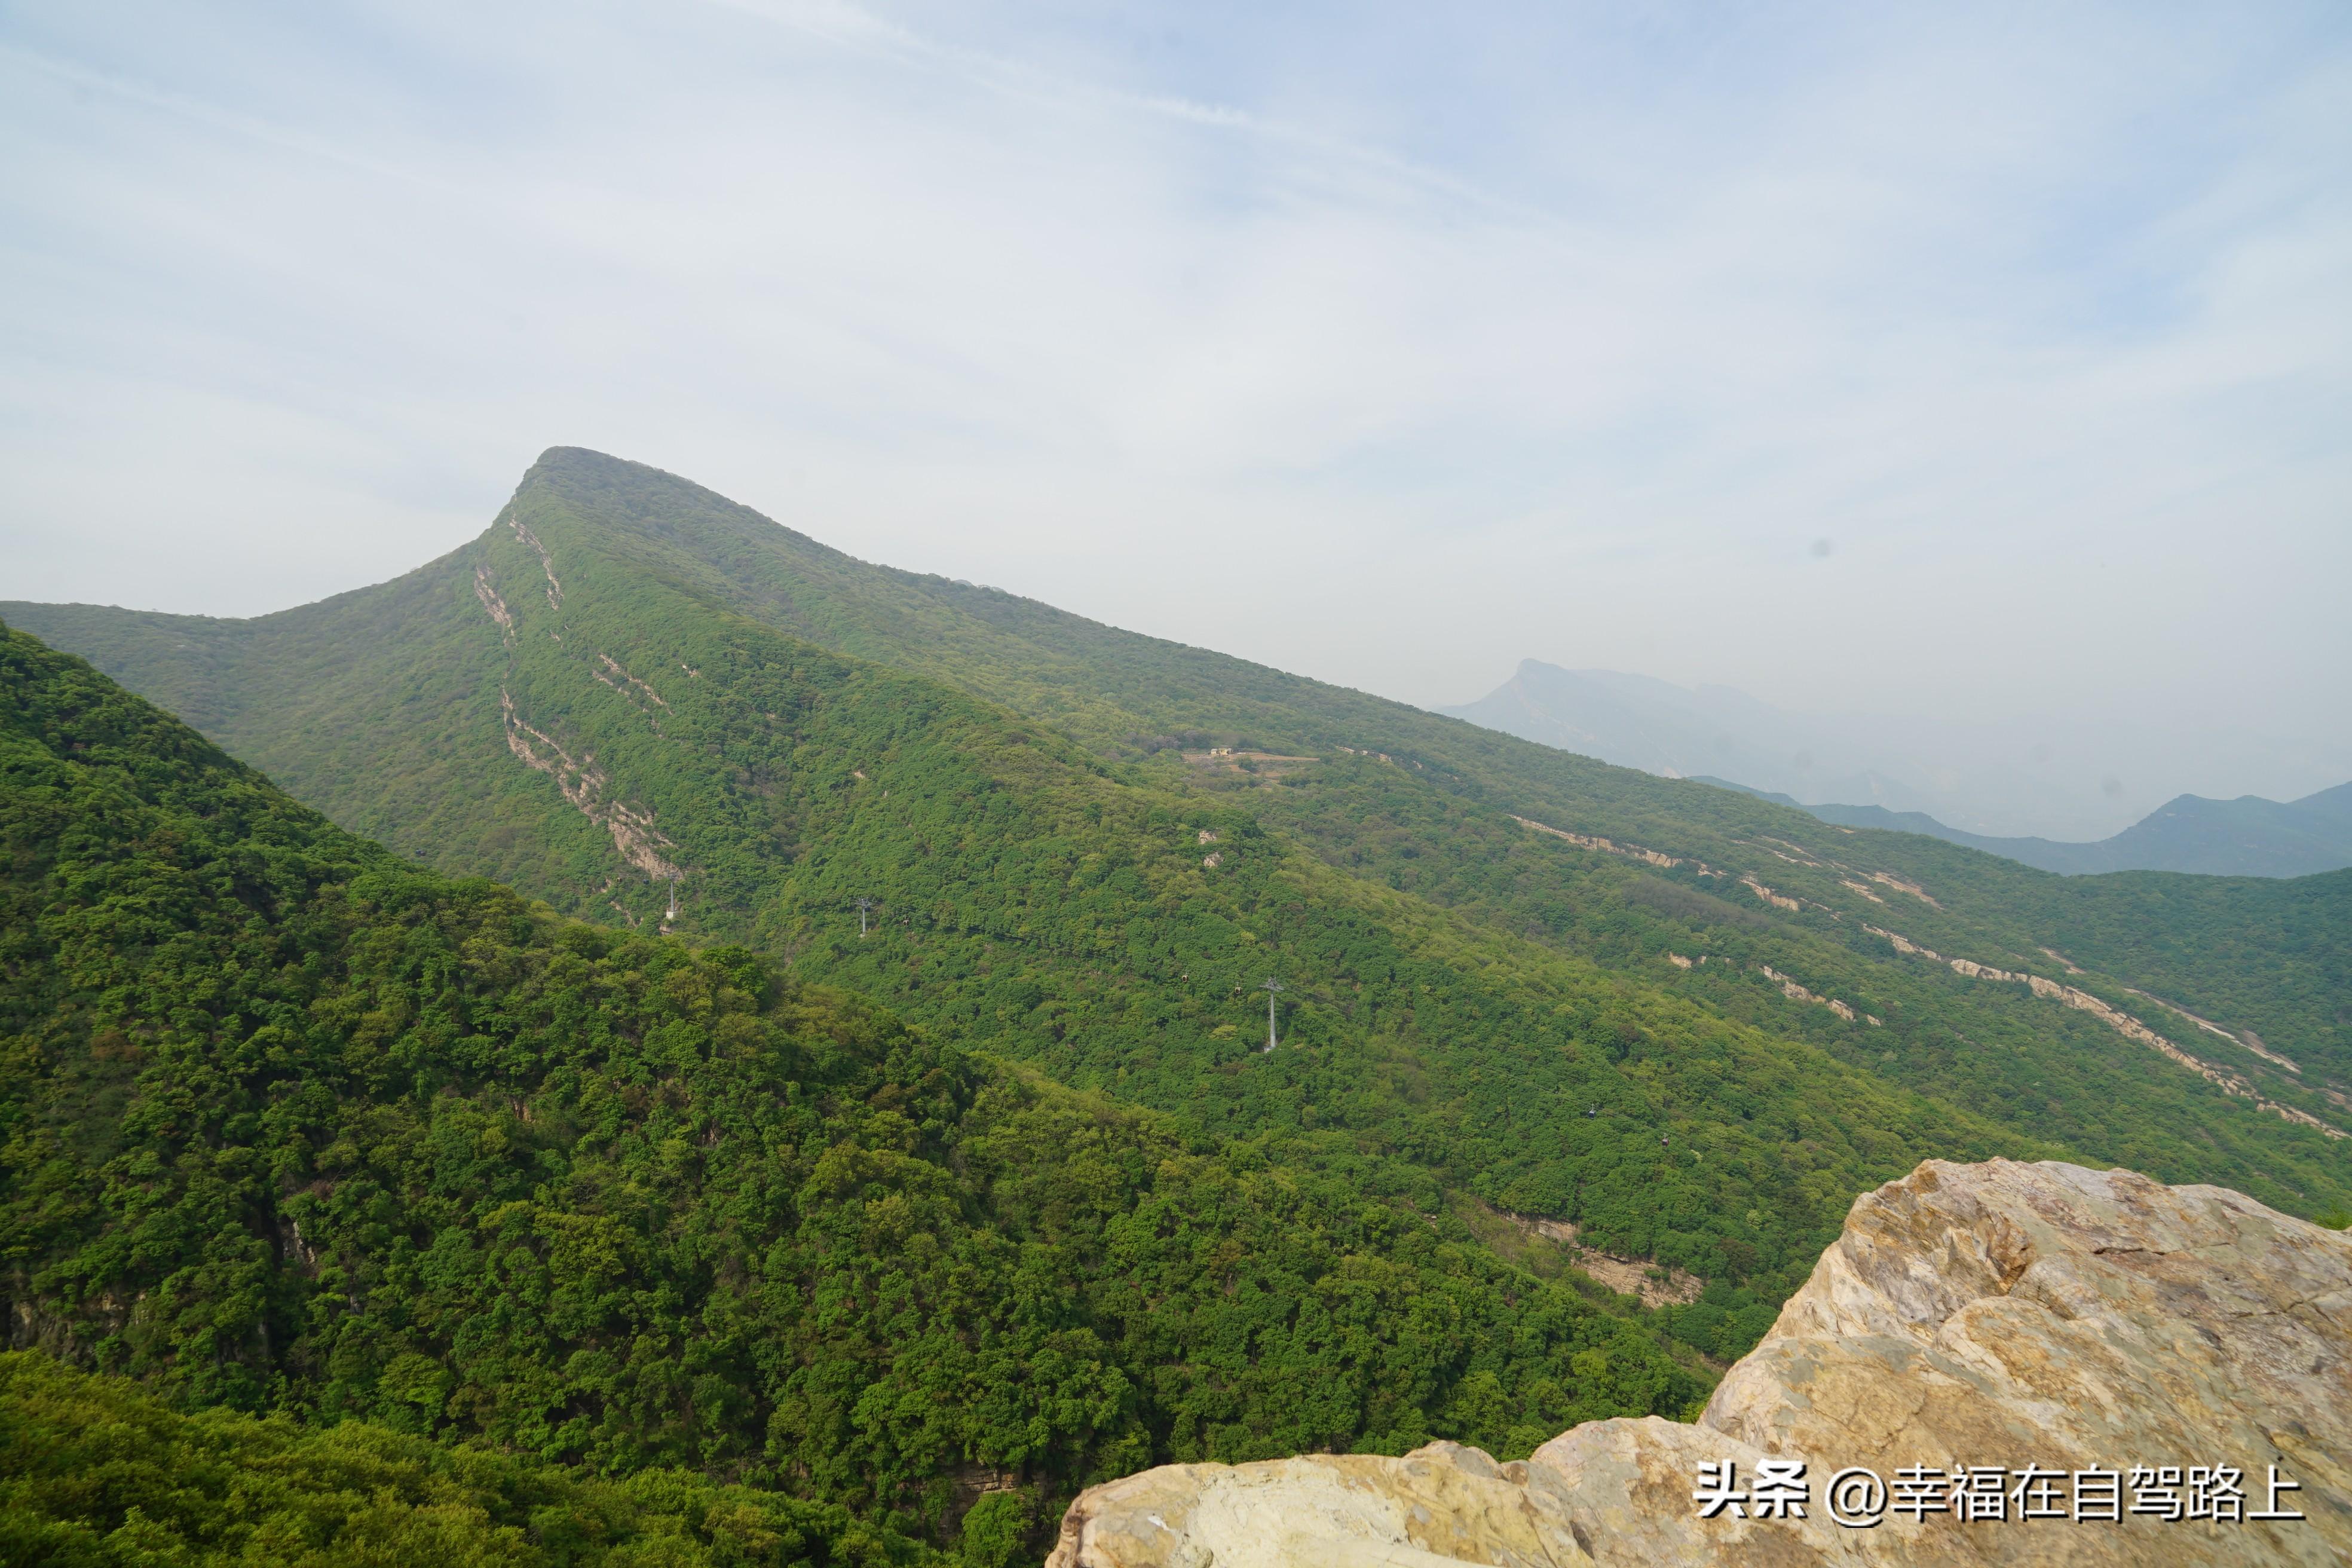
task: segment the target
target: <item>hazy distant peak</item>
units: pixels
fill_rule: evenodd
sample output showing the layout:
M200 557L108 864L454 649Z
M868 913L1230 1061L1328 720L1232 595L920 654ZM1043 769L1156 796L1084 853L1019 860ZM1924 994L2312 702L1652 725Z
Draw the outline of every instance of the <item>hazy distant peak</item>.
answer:
M2290 803L2292 808L2310 818L2338 823L2352 831L2352 781L2304 796Z
M2054 841L2044 837L2001 837L1966 833L1921 812L1892 812L1877 805L1806 803L1712 776L1700 781L1795 806L1835 826L1921 834L2064 875L2153 870L2225 876L2290 878L2319 874L2352 866L2352 783L2285 804L2250 795L2221 801L2184 793L2107 839L2090 842Z
M1894 813L1931 816L1941 827L1989 838L2033 835L2070 845L2103 840L2168 811L2211 814L2221 803L2192 806L2175 797L2151 806L2149 794L2121 787L2117 774L2147 780L2148 754L2167 755L2166 746L2096 742L2084 728L2031 719L1974 724L1937 715L1867 720L1790 712L1731 686L1708 683L1691 688L1646 675L1600 668L1570 669L1528 658L1520 661L1512 679L1478 701L1440 711L1547 745L1668 776L1725 778L1803 804L1863 803ZM2352 796L2323 790L2305 816L2352 820ZM2287 808L2251 796L2239 817ZM2124 766L2116 756L2137 744L2142 766Z

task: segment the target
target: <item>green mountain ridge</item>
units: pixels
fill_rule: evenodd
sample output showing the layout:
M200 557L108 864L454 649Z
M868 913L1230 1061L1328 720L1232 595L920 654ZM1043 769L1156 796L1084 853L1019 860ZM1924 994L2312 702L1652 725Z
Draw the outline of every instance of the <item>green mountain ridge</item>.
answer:
M745 942L1072 1083L1156 1107L1215 1134L1278 1133L1421 1172L1496 1209L1569 1218L1600 1245L1775 1292L1809 1262L1854 1192L1920 1158L2026 1141L2181 1180L2220 1180L2302 1213L2345 1201L2344 1079L2352 1077L2345 913L2352 874L2276 885L2188 878L2059 879L1907 835L1845 833L1773 805L1601 764L1383 700L1100 626L1005 594L861 563L679 479L561 447L544 457L481 539L397 582L248 623L12 605L6 613L167 702L341 822L451 870L487 870L583 917L658 924L676 889L681 931ZM1950 958L2069 988L2164 1036L2170 1058L2059 996L1953 970ZM1288 1050L1258 1057L1266 974L1289 984ZM880 935L857 938L857 899L882 901ZM2140 993L2228 1026L2208 1035Z

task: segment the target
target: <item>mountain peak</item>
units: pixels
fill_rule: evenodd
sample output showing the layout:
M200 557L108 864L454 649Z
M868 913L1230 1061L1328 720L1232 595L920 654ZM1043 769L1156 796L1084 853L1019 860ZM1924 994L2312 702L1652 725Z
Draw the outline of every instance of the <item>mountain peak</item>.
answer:
M661 541L685 549L709 564L727 570L740 564L741 550L778 548L839 566L855 563L854 557L690 479L658 467L586 447L558 446L545 449L525 473L515 492L513 506L554 503L567 514L567 521L602 531Z

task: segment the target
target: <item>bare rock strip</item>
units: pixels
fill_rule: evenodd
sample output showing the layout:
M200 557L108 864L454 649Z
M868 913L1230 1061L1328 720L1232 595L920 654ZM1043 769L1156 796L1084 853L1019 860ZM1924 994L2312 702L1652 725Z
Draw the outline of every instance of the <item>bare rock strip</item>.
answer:
M1512 815L1511 819L1528 829L1559 838L1583 848L1633 859L1662 868L1671 868L1689 863L1703 876L1718 877L1724 874L1703 862L1630 845L1620 845L1605 837L1583 835L1558 828L1527 817Z
M547 580L547 595L551 609L560 609L562 602L562 585L552 567L550 552L531 530L516 514L509 517L509 526L519 540L538 555Z
M1842 1000L1816 994L1792 978L1767 965L1759 965L1759 971L1769 980L1777 984L1789 999L1824 1006L1848 1023L1855 1022L1858 1016L1873 1026L1881 1026L1882 1021L1874 1016L1858 1014L1851 1005Z
M1506 1210L1498 1212L1524 1234L1544 1238L1564 1250L1571 1265L1620 1294L1635 1296L1647 1307L1696 1302L1703 1290L1703 1280L1678 1268L1662 1268L1648 1260L1605 1252L1584 1242L1577 1225L1550 1218L1523 1215Z
M501 595L498 593L487 567L477 564L475 578L475 592L478 599L500 629L504 640L509 648L513 646L515 632L514 619Z
M606 775L595 767L593 754L578 761L547 734L523 721L509 691L500 689L503 725L509 751L526 765L553 777L565 799L584 816L609 831L622 858L651 878L676 885L685 872L660 852L677 846L656 827L651 812L634 809L625 802L605 797Z
M2014 972L1961 958L1947 958L1891 931L1865 925L1864 930L1888 940L1898 952L1942 963L1965 978L2026 984L2035 996L2090 1014L2129 1039L2156 1051L2231 1096L2249 1100L2258 1108L2294 1124L2307 1126L2336 1141L2352 1135L2305 1110L2271 1100L2243 1076L2189 1053L2132 1015L2125 1013L2087 992L2026 972ZM2255 1053L2301 1073L2294 1064L2265 1050ZM2213 1032L2235 1043L2244 1043L2213 1025Z
M2352 1237L2286 1216L2231 1191L2052 1163L1929 1163L1856 1201L1843 1232L1757 1349L1732 1368L1696 1426L1651 1417L1585 1423L1512 1464L1445 1442L1399 1458L1320 1455L1247 1465L1166 1466L1087 1490L1069 1509L1047 1568L1330 1568L1334 1565L1651 1568L1662 1564L1870 1565L2338 1563L2352 1560ZM1878 1508L1830 1507L1830 1480L1863 1468L1881 1482ZM1801 1482L1759 1485L1766 1463L1805 1467Z

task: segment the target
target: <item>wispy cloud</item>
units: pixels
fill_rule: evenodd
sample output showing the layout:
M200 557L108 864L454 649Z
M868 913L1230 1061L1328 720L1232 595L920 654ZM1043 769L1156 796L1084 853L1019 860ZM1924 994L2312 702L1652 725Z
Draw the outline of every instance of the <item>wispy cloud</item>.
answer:
M1030 104L1139 114L1239 134L1275 147L1353 166L1421 190L1535 222L1549 221L1549 216L1441 169L1414 162L1381 146L1360 142L1223 103L1173 93L1141 91L1055 73L992 51L950 45L841 0L705 0L709 4L750 15L898 64L925 68Z
M0 69L12 68L47 77L79 93L101 93L110 99L175 119L374 177L423 184L436 184L406 168L362 156L326 140L183 92L171 91L29 48L0 42Z
M1792 708L2096 712L2183 727L2189 742L2147 789L2286 790L2352 761L2335 673L2352 665L2352 631L2333 601L2352 559L2352 23L2327 5L2231 15L2149 6L1916 12L1791 5L1034 9L713 0L689 8L634 3L181 8L121 1L13 8L0 37L0 593L248 613L392 574L476 531L539 447L583 441L688 472L858 553L1001 583L1110 619L1432 703L1471 696L1525 657L1746 684ZM2213 712L2304 742L2259 772Z

